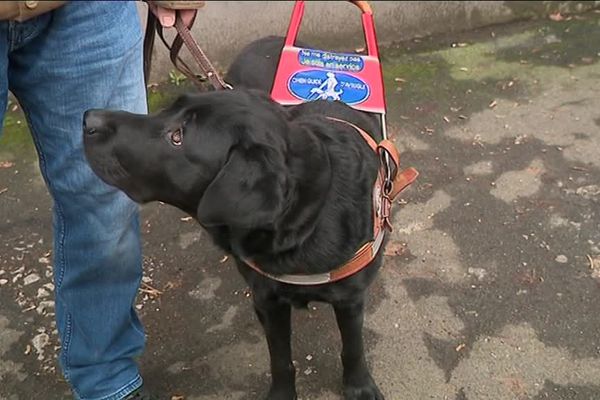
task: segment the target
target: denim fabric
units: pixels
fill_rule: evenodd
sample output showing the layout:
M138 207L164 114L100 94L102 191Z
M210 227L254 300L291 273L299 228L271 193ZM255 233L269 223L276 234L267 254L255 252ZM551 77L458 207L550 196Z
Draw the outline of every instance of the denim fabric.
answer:
M6 108L8 89L16 96L26 114L38 153L41 171L53 199L54 267L57 324L61 342L60 362L64 375L72 387L76 398L84 400L120 400L142 384L134 358L142 353L145 341L144 332L133 306L142 275L138 207L121 192L103 183L89 168L84 155L82 143L82 116L85 110L92 108L122 109L139 113L146 113L146 96L142 72L142 34L136 7L134 2L82 2L78 1L24 23L0 22L0 115Z

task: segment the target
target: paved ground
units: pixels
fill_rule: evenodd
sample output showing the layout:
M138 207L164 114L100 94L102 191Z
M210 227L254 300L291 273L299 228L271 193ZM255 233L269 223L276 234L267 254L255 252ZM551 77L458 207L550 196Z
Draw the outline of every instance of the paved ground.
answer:
M394 219L395 230L387 252L387 264L372 289L366 325L366 340L373 373L390 400L426 400L599 399L600 395L600 98L600 13L591 13L569 20L518 24L459 35L403 43L383 49L392 133L403 150L404 162L421 170L421 178L407 194ZM148 331L148 349L142 360L143 372L150 387L167 398L184 395L187 400L260 399L268 383L266 346L244 285L230 263L182 213L167 206L155 204L142 207L147 287L160 290L140 293L139 310ZM39 175L33 149L18 111L10 111L0 152L0 400L68 399L68 389L54 368L57 343L52 314L50 202ZM311 311L294 314L294 354L297 361L300 398L314 400L340 399L339 340L330 309L317 303ZM153 103L165 98L154 93Z

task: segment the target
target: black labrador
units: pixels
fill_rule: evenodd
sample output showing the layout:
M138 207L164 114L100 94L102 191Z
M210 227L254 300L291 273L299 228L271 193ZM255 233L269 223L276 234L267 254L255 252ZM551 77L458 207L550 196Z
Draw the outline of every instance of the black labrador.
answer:
M373 238L372 191L381 161L352 126L326 118L336 117L353 123L378 136L378 127L374 119L339 102L321 101L285 108L273 102L268 95L282 43L282 38L270 37L253 43L244 49L233 64L226 79L235 86L234 90L183 95L163 111L147 116L118 111L90 110L84 114L84 150L93 169L105 182L122 190L136 202L162 201L189 213L204 227L217 245L234 256L238 269L252 290L255 310L265 332L271 360L272 383L266 400L292 400L297 398L291 352L291 306L306 307L309 302L325 302L333 305L342 340L344 398L348 400L380 400L384 398L371 376L363 349L363 323L365 294L382 264L381 250L366 268L343 280L323 285L298 286L275 281L251 269L244 260L253 260L265 272L273 275L326 273L347 262L362 245Z

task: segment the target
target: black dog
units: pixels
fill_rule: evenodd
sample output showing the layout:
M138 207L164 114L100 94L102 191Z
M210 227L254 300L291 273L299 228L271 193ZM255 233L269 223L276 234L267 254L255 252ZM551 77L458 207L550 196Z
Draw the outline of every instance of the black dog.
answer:
M291 332L290 320L291 306L304 307L311 301L327 302L333 305L343 343L342 353L344 394L346 400L380 400L384 398L371 377L364 355L362 334L365 292L382 264L382 252L365 268L347 278L330 284L298 286L275 281L251 269L244 260L252 260L267 274L318 274L330 271L347 262L363 244L373 239L373 188L380 164L379 158L355 129L347 124L327 119L332 116L349 121L370 132L378 132L373 119L338 102L322 101L284 108L271 101L268 94L282 42L280 38L267 38L250 45L240 54L226 79L237 88L233 90L185 95L164 111L148 116L102 110L91 110L85 113L84 134L86 154L93 169L104 181L121 189L137 202L161 201L173 205L195 217L220 247L235 256L239 271L252 289L256 313L265 331L271 359L272 383L267 400L296 400L295 369L292 363L290 338Z

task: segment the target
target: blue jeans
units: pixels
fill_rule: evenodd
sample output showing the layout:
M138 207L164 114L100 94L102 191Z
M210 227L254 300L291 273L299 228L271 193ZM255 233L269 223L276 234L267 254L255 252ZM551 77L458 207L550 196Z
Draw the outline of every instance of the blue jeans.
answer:
M59 9L23 23L0 21L0 116L3 120L9 90L16 96L26 115L38 153L41 171L53 199L54 271L57 324L61 342L60 365L77 399L106 400L121 399L140 386L142 382L134 358L141 354L146 340L143 329L133 306L142 275L141 248L137 206L121 192L103 183L89 168L82 148L82 116L85 110L92 108L122 109L138 113L146 113L146 96L142 68L142 33L135 2L71 2Z

